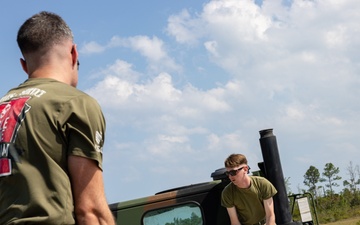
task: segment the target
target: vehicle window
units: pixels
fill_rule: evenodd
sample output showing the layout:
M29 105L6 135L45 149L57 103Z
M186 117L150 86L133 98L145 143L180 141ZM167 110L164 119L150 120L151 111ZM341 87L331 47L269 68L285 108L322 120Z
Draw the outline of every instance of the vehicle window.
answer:
M143 220L143 225L204 225L201 210L198 204L194 203L186 203L188 204L176 205L169 207L153 210L145 213Z

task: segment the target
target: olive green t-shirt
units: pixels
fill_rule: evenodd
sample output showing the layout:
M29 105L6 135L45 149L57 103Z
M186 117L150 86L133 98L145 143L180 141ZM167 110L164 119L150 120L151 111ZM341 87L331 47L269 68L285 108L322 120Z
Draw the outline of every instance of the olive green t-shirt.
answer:
M75 224L73 212L74 208L70 181L68 171L68 155L74 155L88 158L96 161L100 169L102 168L102 150L104 139L105 121L99 105L92 97L69 85L50 79L35 78L27 80L22 84L8 92L5 96L0 99L0 151L2 159L11 161L11 175L0 174L0 225L15 224Z
M224 189L222 193L221 203L224 207L228 208L235 207L237 211L239 220L242 225L251 225L256 223L264 219L266 215L263 203L262 201L270 198L274 196L277 192L274 186L266 179L262 177L254 176L250 176L251 182L251 186L245 189L239 188L233 183L229 183Z

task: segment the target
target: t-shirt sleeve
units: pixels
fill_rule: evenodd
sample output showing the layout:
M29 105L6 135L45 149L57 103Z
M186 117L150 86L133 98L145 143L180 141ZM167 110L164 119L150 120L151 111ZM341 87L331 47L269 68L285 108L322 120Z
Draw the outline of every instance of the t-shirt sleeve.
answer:
M262 192L263 194L262 198L264 199L268 199L274 196L277 192L276 188L275 188L271 182L264 178L262 182L263 189L266 191Z
M88 158L96 161L100 169L102 169L102 156L105 134L105 120L103 114L99 105L96 100L89 96L85 94L77 97L71 100L68 105L70 112L71 112L65 124L66 128L67 137L68 143L68 155L73 155Z
M231 188L229 185L225 187L222 192L221 197L221 204L223 207L230 208L234 206L233 196L232 195Z

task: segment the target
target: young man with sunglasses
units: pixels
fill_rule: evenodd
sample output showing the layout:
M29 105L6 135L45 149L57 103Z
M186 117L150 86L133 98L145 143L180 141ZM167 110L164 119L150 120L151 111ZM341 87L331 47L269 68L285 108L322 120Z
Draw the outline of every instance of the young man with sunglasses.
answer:
M231 154L225 161L226 174L229 178L231 182L223 189L221 202L222 206L226 207L231 221L231 225L275 225L275 218L273 202L273 197L277 192L274 186L265 178L257 176L248 176L250 168L247 164L247 160L245 156L241 154Z
M17 41L23 57L20 61L23 69L28 76L28 80L10 90L0 101L0 225L15 224L29 224L46 225L55 224L82 225L89 224L114 225L115 223L105 197L102 170L102 153L105 131L105 120L99 105L95 99L76 88L78 80L78 52L73 40L72 31L61 17L55 14L47 12L41 12L31 17L24 22L18 32Z

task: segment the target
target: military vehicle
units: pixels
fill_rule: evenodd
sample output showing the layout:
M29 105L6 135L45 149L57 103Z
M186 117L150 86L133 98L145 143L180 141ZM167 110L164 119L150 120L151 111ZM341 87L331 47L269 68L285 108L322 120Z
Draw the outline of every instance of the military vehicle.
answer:
M151 196L108 205L116 219L117 225L230 225L230 220L228 216L226 208L221 206L221 193L225 186L230 182L229 178L225 175L226 168L221 168L214 171L211 175L212 181L190 185L162 191ZM260 131L261 136L260 140L264 161L259 163L260 170L253 173L253 175L263 175L277 188L278 194L274 196L274 209L276 217L276 223L279 225L291 225L295 224L306 225L318 225L317 217L313 221L314 211L315 207L304 207L304 200L308 196L298 195L293 195L292 210L290 214L289 198L286 194L284 180L277 148L276 139L272 133L272 129ZM293 217L294 207L297 199L301 200L302 205L300 208L302 221L293 221Z
M190 185L160 192L152 196L118 203L110 205L110 209L114 214L118 225L172 225L187 224L200 225L205 224L207 225L230 224L226 209L220 205L220 199L223 188L231 181L221 179L221 174L224 174L225 169L214 172L213 175L214 181Z

